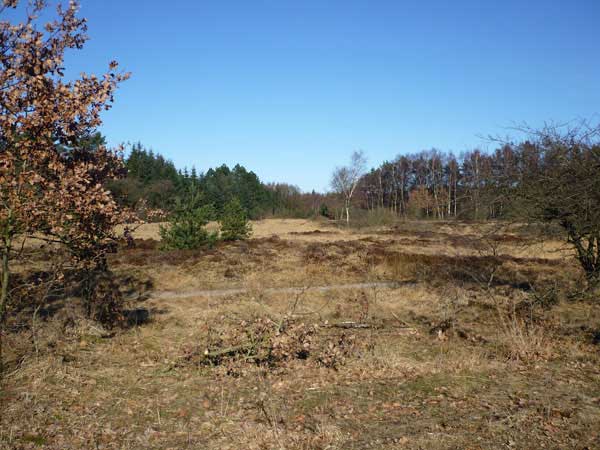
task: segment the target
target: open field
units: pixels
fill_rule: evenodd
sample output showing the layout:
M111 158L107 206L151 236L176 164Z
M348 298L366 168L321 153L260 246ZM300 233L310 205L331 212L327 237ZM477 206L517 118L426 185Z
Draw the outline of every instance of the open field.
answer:
M12 449L239 449L477 449L600 448L600 307L592 301L571 296L581 285L580 270L560 240L540 241L535 233L515 226L500 229L495 224L418 222L358 231L337 228L324 222L286 219L254 222L254 237L248 241L221 244L204 251L160 251L157 224L146 225L135 231L136 247L112 254L110 265L143 323L111 331L81 319L61 301L52 306L37 326L34 346L32 326L15 327L5 343L10 369L3 385L0 447Z

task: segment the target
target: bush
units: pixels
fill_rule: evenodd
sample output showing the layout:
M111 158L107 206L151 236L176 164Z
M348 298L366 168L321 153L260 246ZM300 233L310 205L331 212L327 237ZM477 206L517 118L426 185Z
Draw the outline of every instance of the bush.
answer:
M185 201L178 199L176 203L175 211L172 215L167 226L160 226L160 234L162 241L162 248L167 250L178 249L195 249L212 246L217 239L217 233L211 233L205 228L208 223L214 216L214 208L210 205L201 205L202 197L199 193L191 194Z
M251 234L252 230L245 211L237 198L233 198L224 208L223 214L220 220L221 238L226 241L241 240L248 238Z
M399 215L385 208L379 208L372 210L359 210L355 211L354 216L350 221L350 226L353 228L360 229L374 227L393 226L398 220Z
M335 217L330 213L328 206L324 203L322 203L319 208L319 215L323 217L331 218Z

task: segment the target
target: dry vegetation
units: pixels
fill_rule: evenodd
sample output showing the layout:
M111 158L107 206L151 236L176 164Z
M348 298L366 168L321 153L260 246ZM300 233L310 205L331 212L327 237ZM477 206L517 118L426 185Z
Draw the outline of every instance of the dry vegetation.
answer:
M590 299L574 296L582 273L559 241L540 242L531 232L514 226L499 230L493 224L417 222L355 232L316 222L293 220L270 220L254 223L255 238L245 242L219 243L214 249L198 251L160 251L156 239L158 226L148 225L135 231L136 248L119 250L111 259L117 287L131 299L127 325L110 331L79 317L73 302L55 301L32 323L30 310L13 319L7 342L10 370L3 383L0 443L2 448L197 449L397 449L600 448L600 357L598 353L600 310ZM43 266L43 250L32 247L29 251L39 253L38 269Z

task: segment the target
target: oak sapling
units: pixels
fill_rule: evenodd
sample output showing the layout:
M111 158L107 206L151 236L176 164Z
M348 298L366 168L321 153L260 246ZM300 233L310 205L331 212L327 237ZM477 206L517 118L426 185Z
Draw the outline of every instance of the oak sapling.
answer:
M41 17L47 17L46 1L29 2L29 8L21 8L19 0L4 0L0 5L0 14L12 8L14 20L0 22L0 131L0 253L2 260L0 282L0 328L3 323L11 289L11 270L14 259L22 257L22 253L15 251L15 242L35 233L64 246L69 250L77 267L89 268L105 265L105 255L114 237L114 225L123 220L122 212L104 186L106 180L123 174L120 156L103 145L89 146L90 139L101 124L100 113L110 108L116 87L129 76L119 72L117 62L110 62L107 73L100 77L84 74L70 82L64 75L65 51L82 48L87 40L85 19L78 17L78 2L72 0L65 8L59 3L56 19L43 24ZM18 12L26 14L19 23Z

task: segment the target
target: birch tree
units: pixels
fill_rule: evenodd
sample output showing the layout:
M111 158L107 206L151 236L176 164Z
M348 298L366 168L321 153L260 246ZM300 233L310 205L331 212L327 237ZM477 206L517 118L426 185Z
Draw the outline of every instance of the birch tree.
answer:
M344 210L347 226L350 221L350 213L351 201L362 178L366 171L366 166L367 162L363 151L356 151L351 154L350 164L347 166L337 167L332 174L331 186L333 191L341 195L344 201Z

